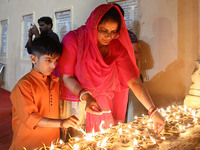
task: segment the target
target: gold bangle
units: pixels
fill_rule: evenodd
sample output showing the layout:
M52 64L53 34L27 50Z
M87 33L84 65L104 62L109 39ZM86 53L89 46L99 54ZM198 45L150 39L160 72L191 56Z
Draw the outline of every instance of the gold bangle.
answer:
M92 95L91 92L87 91L85 91L82 93L81 94L79 98L82 103L84 100L82 98L83 95L88 93L88 94Z
M152 119L153 115L159 110L157 109L151 114L150 119Z

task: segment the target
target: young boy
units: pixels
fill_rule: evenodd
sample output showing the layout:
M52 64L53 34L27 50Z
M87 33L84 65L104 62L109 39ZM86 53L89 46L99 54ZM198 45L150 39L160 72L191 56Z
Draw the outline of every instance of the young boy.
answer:
M44 142L45 145L50 146L51 142L55 140L60 137L60 131L59 127L64 128L72 127L79 129L79 120L74 115L68 118L63 120L59 119L59 79L51 74L54 69L62 51L62 45L49 37L39 37L34 40L31 47L29 51L30 56L33 66L32 70L18 81L18 82L12 91L10 98L12 102L13 106L12 111L12 119L13 137L11 146L9 150L20 150L24 147L29 150L32 150L38 147L42 147Z

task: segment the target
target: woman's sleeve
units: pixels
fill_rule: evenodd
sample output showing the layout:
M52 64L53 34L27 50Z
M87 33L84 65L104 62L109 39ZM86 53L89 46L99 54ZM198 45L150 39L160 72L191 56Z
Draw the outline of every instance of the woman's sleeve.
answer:
M74 75L74 71L76 62L77 50L77 39L75 31L71 31L67 34L66 34L62 41L63 46L63 50L62 55L59 61L59 66L60 74L70 75Z
M38 109L36 105L34 103L34 99L32 95L32 92L31 87L29 83L25 81L26 82L20 82L16 85L11 93L10 99L11 99L13 106L13 108L16 113L22 122L26 124L29 128L34 129L38 123L43 117L38 113Z
M136 63L135 59L131 60L130 56L129 56L127 51L126 50L122 48L120 53L118 57L117 66L117 67L119 71L120 76L122 77L125 82L126 82L134 78L139 77L139 71L137 66Z

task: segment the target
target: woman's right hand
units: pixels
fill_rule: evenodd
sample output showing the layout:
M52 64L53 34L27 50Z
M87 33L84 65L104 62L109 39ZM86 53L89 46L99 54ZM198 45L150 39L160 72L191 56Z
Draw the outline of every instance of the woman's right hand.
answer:
M93 98L92 95L91 95L87 93L88 94L84 94L83 98L86 102L86 107L85 108L86 112L97 115L102 115L102 110L98 103L97 103L96 99Z

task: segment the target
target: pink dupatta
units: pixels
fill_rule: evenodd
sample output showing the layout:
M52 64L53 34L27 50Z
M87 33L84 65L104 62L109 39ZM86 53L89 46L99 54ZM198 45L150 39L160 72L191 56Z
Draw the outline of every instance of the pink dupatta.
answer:
M63 53L59 61L59 69L61 74L74 75L80 83L82 87L90 91L97 101L103 110L111 110L112 113L99 116L90 114L87 114L86 125L86 129L90 132L93 127L98 131L101 120L103 120L106 122L105 127L107 127L111 124L115 124L117 120L118 121L124 121L126 111L126 107L128 98L128 87L126 84L127 81L133 78L139 77L139 72L137 67L132 44L129 37L125 22L118 7L114 5L103 4L97 7L91 14L87 21L85 26L82 26L76 30L69 32L64 38L62 42L63 44ZM112 41L111 48L108 49L118 49L119 42L123 46L123 50L127 50L129 59L131 60L127 66L132 66L130 72L124 72L123 76L126 76L126 80L122 79L117 66L117 60L122 59L120 56L115 59L109 64L105 62L100 53L97 46L97 28L98 24L102 17L111 7L115 7L119 12L121 16L121 24L120 35L118 39ZM77 97L74 95L61 83L61 99L72 101L79 101Z

